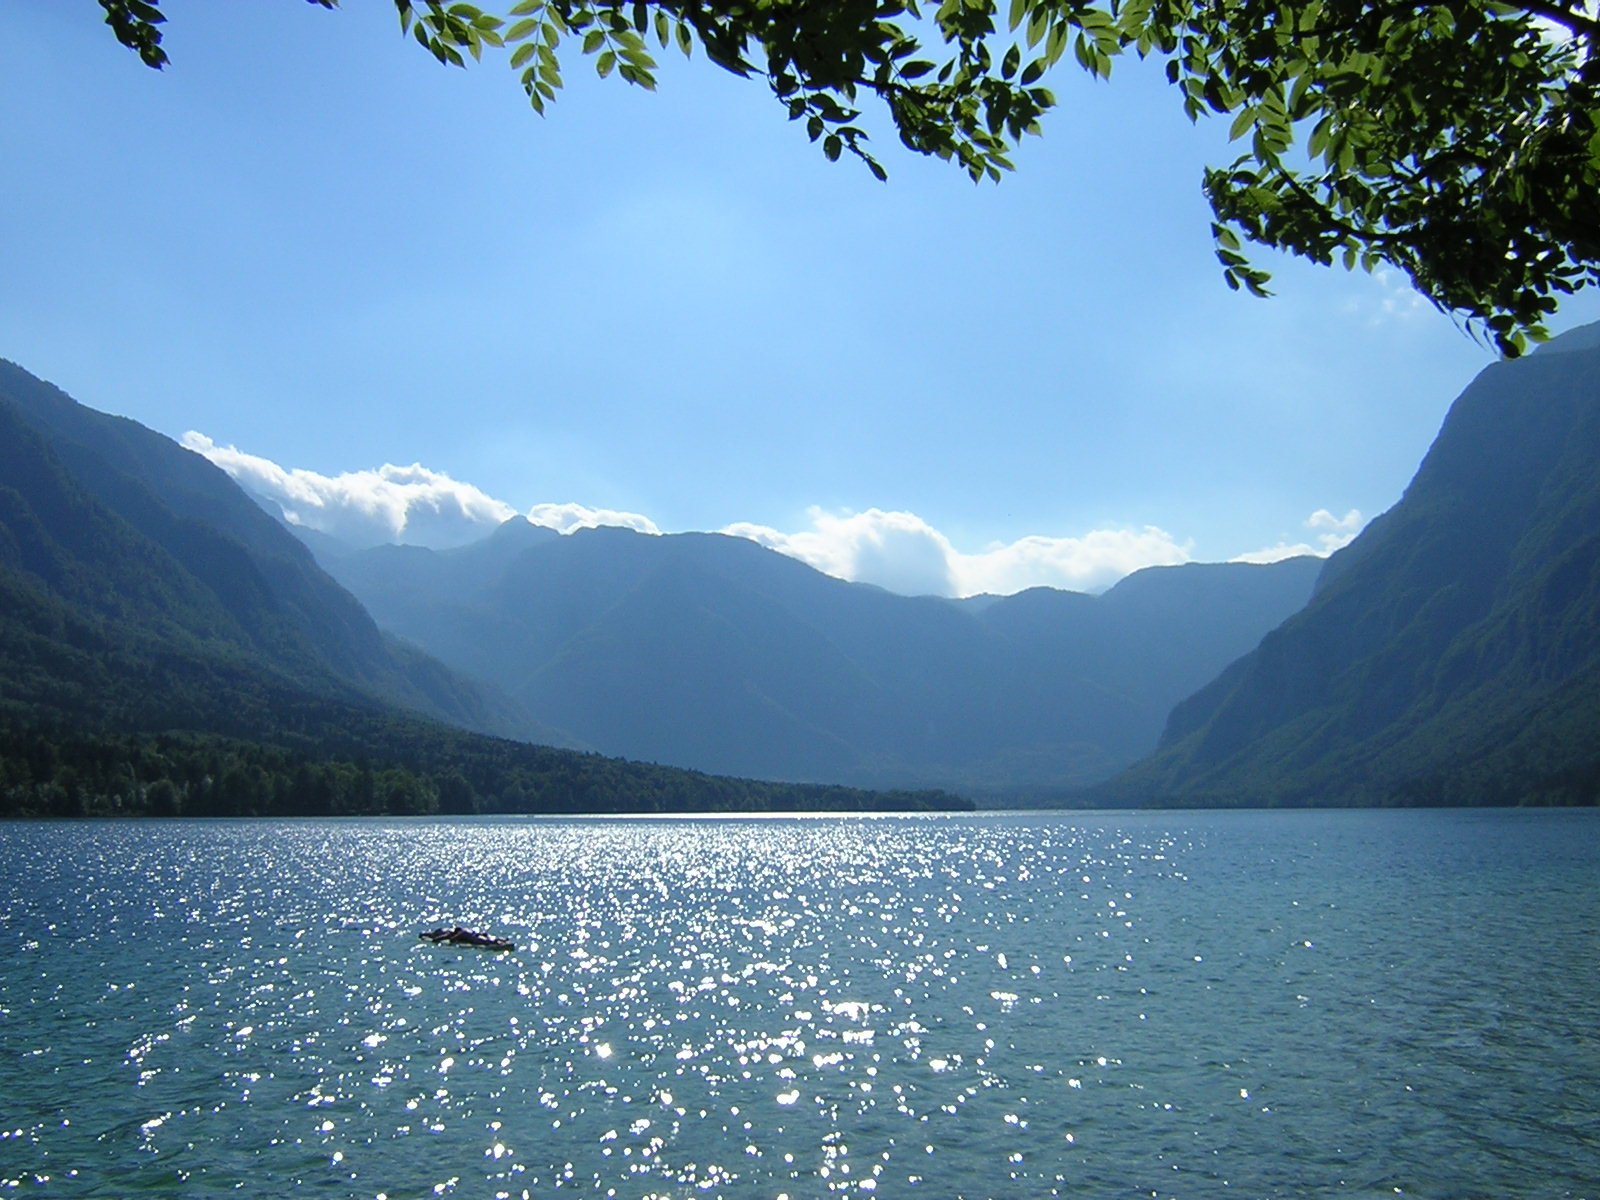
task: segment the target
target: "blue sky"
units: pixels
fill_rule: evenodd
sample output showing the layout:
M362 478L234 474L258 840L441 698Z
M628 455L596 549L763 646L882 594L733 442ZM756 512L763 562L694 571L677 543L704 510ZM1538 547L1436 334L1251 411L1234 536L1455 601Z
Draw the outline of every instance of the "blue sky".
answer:
M1372 517L1398 499L1453 398L1491 356L1398 281L1273 261L1278 297L1264 302L1228 292L1212 256L1199 171L1229 154L1221 124L1190 125L1155 69L1128 62L1101 84L1065 67L1051 82L1064 103L1003 184L975 186L953 168L902 152L879 114L868 115L892 178L881 185L853 163L829 164L759 85L664 54L659 93L594 79L587 61L568 55L568 88L544 119L531 113L503 61L447 70L400 36L389 3L353 0L332 14L295 0L169 0L168 70L154 73L114 42L91 0L12 0L1 8L4 188L0 190L0 353L98 407L200 445L313 521L365 520L378 537L414 504L444 509L412 534L534 509L569 525L599 509L663 531L737 528L835 571L909 590L1009 590L1036 582L1097 588L1145 561L1216 560L1347 533L1346 513ZM1557 329L1600 318L1589 293L1568 304Z

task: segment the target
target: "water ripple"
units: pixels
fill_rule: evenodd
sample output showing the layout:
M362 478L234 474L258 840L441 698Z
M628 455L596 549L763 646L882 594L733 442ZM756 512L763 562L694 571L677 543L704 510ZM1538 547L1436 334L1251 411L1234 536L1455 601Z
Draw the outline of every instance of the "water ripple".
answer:
M1600 1008L1588 972L1600 947L1600 826L1595 814L1153 814L1149 815L719 820L12 824L0 844L0 1055L8 1065L0 1127L0 1194L417 1196L876 1197L1455 1195L1588 1196L1599 1156ZM418 941L417 930L458 921L515 939L510 955Z

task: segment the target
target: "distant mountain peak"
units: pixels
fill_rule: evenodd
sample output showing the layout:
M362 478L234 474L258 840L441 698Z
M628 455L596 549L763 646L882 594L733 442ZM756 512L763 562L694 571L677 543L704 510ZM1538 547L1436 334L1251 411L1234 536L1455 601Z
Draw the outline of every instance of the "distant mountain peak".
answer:
M544 543L561 536L559 532L546 526L537 525L524 516L517 515L507 519L488 533L483 540L500 546L513 545L532 545Z

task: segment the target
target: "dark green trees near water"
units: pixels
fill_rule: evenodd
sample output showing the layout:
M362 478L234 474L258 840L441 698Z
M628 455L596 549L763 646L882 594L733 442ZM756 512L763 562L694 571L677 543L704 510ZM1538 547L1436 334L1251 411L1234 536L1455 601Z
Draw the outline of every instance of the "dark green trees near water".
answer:
M193 732L89 735L9 724L0 728L0 817L233 817L390 816L512 814L931 811L972 807L948 792L879 792L823 785L796 785L710 776L597 756L496 741L372 716L361 754L326 746L291 747L279 743L270 729L256 742Z

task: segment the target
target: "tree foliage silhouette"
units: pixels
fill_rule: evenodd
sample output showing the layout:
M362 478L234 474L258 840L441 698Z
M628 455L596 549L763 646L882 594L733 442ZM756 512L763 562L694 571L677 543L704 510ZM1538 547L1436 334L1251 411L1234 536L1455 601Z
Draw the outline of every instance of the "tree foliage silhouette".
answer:
M655 88L653 46L703 54L736 75L761 80L830 160L852 155L881 180L887 174L870 146L862 105L879 102L906 147L951 161L975 179L1000 179L1021 136L1038 132L1056 101L1045 76L1068 56L1093 75L1107 78L1121 55L1158 56L1187 115L1225 117L1243 153L1204 172L1218 258L1228 285L1265 296L1270 276L1245 251L1249 243L1348 268L1399 267L1437 307L1490 334L1504 354L1519 354L1565 295L1600 278L1600 20L1586 0L1400 2L1385 0L1034 0L797 0L520 0L500 15L463 2L394 0L402 28L444 64L463 65L490 50L506 53L533 107L542 113L562 85L562 53L576 46L600 74ZM154 68L165 64L159 5L143 0L98 0L117 38Z

